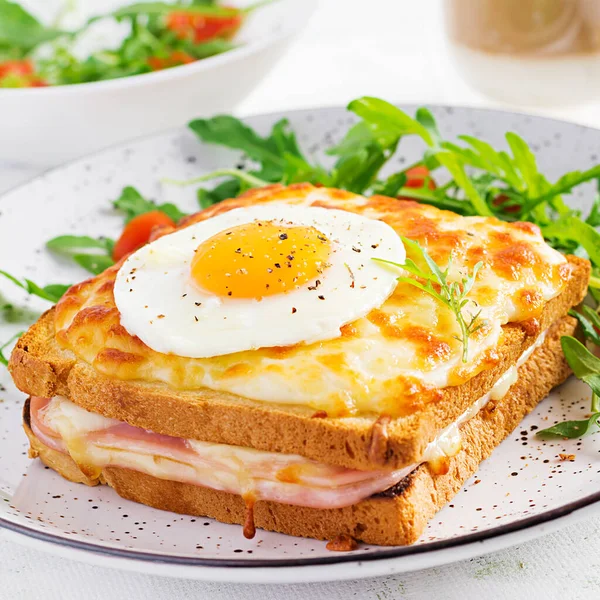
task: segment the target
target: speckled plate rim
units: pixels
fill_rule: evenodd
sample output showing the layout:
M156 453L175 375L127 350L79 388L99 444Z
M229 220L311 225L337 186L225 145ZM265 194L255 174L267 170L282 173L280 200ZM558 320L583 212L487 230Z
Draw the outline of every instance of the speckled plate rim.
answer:
M63 538L42 532L33 531L24 526L8 522L0 518L0 535L23 545L58 556L98 566L170 577L221 582L268 583L302 583L366 578L420 570L460 561L495 552L551 533L600 511L600 492L559 508L489 530L425 545L386 549L363 556L348 554L304 560L256 560L240 559L235 561L216 559L187 558L154 553L122 550Z
M454 562L497 551L551 533L571 523L600 512L600 491L559 507L493 528L426 544L390 548L382 547L365 555L358 555L351 553L304 559L230 559L204 558L116 548L108 545L71 539L33 529L0 516L0 536L46 552L96 565L174 577L223 582L240 581L251 583L284 583L329 581L349 578L346 571L351 568L356 569L352 578L362 578L417 570ZM8 189L0 197L0 201L9 194L47 176L125 147L169 133L172 129L138 137L107 147L46 171L32 179ZM600 130L574 122L517 111L459 105L425 103L428 107L436 109L460 109L481 113L527 116L539 121L572 125L584 129ZM281 111L290 114L298 115L343 107L331 105L305 109ZM268 117L271 113L260 113L255 115L245 115L243 119ZM405 109L416 108L422 104L397 103Z

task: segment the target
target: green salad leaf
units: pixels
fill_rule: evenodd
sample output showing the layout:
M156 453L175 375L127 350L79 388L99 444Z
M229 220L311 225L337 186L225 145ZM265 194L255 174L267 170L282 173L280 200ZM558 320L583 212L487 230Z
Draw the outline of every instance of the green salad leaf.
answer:
M598 422L600 418L600 359L593 355L583 344L573 337L564 335L561 339L561 344L565 357L575 376L589 386L592 391L592 413L590 417L584 420L568 421L563 422L546 429L539 431L537 435L543 438L559 437L572 438L578 438L598 430Z
M9 340L0 345L0 364L4 365L5 367L8 366L8 360L5 356L3 351L14 342L22 336L24 332L20 331L12 336Z
M111 253L114 244L113 240L106 238L94 238L87 236L64 235L53 238L46 243L46 247L51 250L68 254L75 254L84 253L90 250L100 250Z
M88 271L94 274L99 274L115 263L111 257L114 245L114 241L108 238L93 238L86 236L63 235L53 238L46 243L46 247L50 250L68 257Z
M135 188L131 186L127 186L122 191L118 199L113 202L113 206L124 213L126 217L126 224L135 217L145 213L157 210L161 211L169 217L176 223L186 216L178 207L171 203L158 204L152 200L146 198Z
M103 272L115 263L110 256L106 255L82 254L73 254L73 260L87 271L95 275L97 275Z
M0 270L0 275L20 288L29 294L36 296L54 303L58 301L71 286L72 285L58 284L47 285L42 287L27 279L20 280L6 272L7 271Z
M250 159L260 165L260 169L249 172L253 175L267 182L293 183L297 181L310 181L314 183L321 183L321 178L327 175L320 167L311 165L305 158L298 147L295 135L289 128L289 123L285 118L274 124L269 135L265 137L261 136L237 118L223 115L207 119L197 119L189 123L189 128L204 142L222 145L229 148L241 151Z
M595 344L600 347L600 316L588 306L584 305L580 308L581 312L572 309L569 314L578 320L585 338L591 341Z
M6 0L0 0L0 48L13 48L16 54L23 56L41 43L48 42L64 35L63 31L57 29L44 27L38 20L17 3Z
M538 436L543 439L562 438L574 439L583 437L592 433L597 432L600 418L600 411L591 415L588 419L564 421L553 426L537 432Z
M197 196L199 207L203 209L229 198L235 198L241 193L242 183L238 178L229 178L210 190L203 188L198 188L197 192Z

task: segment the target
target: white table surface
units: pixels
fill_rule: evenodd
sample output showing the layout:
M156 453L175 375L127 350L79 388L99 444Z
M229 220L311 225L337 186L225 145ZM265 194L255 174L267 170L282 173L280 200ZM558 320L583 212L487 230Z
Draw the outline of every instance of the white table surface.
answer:
M177 600L185 598L271 600L282 598L291 599L332 600L353 598L371 600L438 598L448 599L489 598L600 598L600 515L537 540L493 555L407 575L351 582L284 586L251 586L201 583L140 575L89 566L34 551L0 539L0 597L13 600L37 598L68 600L126 598L130 600L162 598ZM269 76L238 109L240 115L286 109L345 104L354 97L369 94L400 102L451 104L508 108L479 95L460 80L446 56L441 37L440 0L322 0L321 7L308 28ZM539 113L600 127L600 103L593 105L544 109L512 107L517 110ZM0 191L6 190L38 174L41 170L26 164L0 163Z

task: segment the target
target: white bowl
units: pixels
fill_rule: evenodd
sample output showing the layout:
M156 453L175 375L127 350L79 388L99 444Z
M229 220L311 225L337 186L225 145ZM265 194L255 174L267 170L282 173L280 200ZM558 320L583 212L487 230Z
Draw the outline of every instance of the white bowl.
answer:
M112 80L74 85L27 89L0 89L0 159L44 166L55 165L124 140L181 125L193 118L231 111L261 80L282 55L292 39L307 23L317 4L317 0L281 0L254 12L240 33L240 47L216 56L187 65L147 74Z

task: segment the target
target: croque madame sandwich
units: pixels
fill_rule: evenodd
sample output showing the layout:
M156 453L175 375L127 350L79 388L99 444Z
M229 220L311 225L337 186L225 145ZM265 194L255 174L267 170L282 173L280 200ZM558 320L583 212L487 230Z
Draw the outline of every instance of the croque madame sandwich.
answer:
M571 374L560 348L560 337L576 330L568 311L583 299L589 276L589 262L573 256L565 257L547 245L535 225L459 215L417 203L378 196L367 198L342 191L303 185L257 189L186 218L175 231L161 231L154 240L98 276L75 286L22 337L11 356L10 369L16 385L29 396L24 409L24 427L30 441L30 454L73 482L110 485L123 497L161 509L244 525L244 535L252 537L256 528L327 540L353 538L374 544L399 545L415 542L434 513L454 496L479 465L551 389ZM438 266L459 301L458 313L443 295L440 282L414 271L425 257Z

